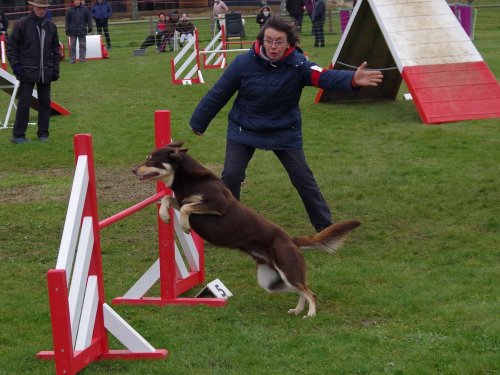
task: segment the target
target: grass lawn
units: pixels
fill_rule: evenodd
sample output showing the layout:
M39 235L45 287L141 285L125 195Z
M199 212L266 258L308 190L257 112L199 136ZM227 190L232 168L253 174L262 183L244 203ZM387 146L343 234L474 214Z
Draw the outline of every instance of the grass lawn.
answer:
M317 89L305 88L301 101L306 155L337 220L359 219L362 223L338 254L332 256L318 251L305 252L309 273L309 284L318 297L318 315L310 320L285 314L296 302L296 295L269 295L257 286L253 261L240 252L206 246L207 282L219 277L234 295L225 308L166 306L113 306L115 310L156 348L166 348L170 354L165 361L104 361L91 364L82 374L498 374L500 370L499 278L500 156L499 119L470 121L433 126L423 126L412 102L403 100L404 86L394 102L313 105ZM129 170L143 160L153 147L153 116L156 109L171 110L173 139L185 141L191 155L218 173L222 169L229 104L214 120L203 137L193 136L187 123L196 104L222 73L218 70L203 70L206 85L175 86L170 83L169 53L159 54L149 48L143 57L131 56L149 32L148 24L112 25L113 48L109 59L71 65L67 61L61 64L61 79L53 85L52 99L70 110L72 115L52 117L50 142L10 145L11 130L0 130L0 374L54 374L54 364L35 359L36 352L53 348L45 272L55 266L74 170L73 135L89 132L93 137L100 219L108 217L153 194L155 186L137 181ZM151 207L101 232L106 301L123 294L157 258L155 211ZM313 231L300 200L273 153L261 151L251 160L241 200L294 235L308 235ZM474 42L493 73L500 76L500 8L479 8ZM313 61L327 67L340 38L338 29L327 35L327 49L313 49L307 19L302 45ZM198 21L203 46L208 43L209 23ZM248 19L247 35L256 35L256 24ZM36 140L36 126L29 126L27 137ZM9 97L1 94L0 108L6 108ZM110 341L111 349L123 348L114 338Z

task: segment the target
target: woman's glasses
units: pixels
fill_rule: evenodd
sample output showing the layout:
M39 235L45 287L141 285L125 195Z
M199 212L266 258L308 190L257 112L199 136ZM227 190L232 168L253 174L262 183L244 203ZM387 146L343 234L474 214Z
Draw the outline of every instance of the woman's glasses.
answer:
M279 39L277 40L268 39L264 39L264 41L263 41L265 46L270 46L268 47L275 45L276 47L280 47L284 46L287 42L284 40Z

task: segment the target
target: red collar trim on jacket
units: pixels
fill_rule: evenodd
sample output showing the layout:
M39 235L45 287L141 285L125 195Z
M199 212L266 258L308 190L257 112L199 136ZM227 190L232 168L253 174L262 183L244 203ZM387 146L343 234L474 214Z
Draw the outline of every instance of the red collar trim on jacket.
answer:
M285 51L285 52L280 60L277 61L282 61L288 57L288 56L294 52L295 48L295 46L294 45L290 45ZM254 45L254 52L259 56L261 56L261 46L260 40L257 39Z

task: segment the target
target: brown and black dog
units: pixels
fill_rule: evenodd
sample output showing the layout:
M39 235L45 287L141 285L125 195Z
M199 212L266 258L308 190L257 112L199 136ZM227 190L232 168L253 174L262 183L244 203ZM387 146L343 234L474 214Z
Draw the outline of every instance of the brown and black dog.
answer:
M270 292L296 292L300 296L297 306L287 312L297 315L303 310L307 300L309 306L307 317L316 315L316 296L307 286L305 261L299 249L318 248L332 253L341 246L348 232L360 225L359 221L344 221L333 224L314 236L293 238L281 228L256 212L240 203L225 186L222 180L187 154L187 149L182 148L183 142L175 142L154 151L147 158L146 162L134 168L133 173L141 180L161 180L173 190L175 196L166 196L162 199L159 214L163 221L169 222L169 206L180 211L180 222L184 231L189 233L190 227L205 240L217 246L239 249L253 257L257 264L257 277L259 286Z

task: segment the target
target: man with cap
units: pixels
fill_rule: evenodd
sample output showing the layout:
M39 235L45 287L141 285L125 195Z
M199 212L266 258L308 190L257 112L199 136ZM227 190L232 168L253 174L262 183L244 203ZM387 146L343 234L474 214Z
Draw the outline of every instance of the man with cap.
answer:
M46 19L46 13L49 6L49 0L32 0L27 2L32 8L31 12L17 21L14 26L7 42L7 56L11 67L16 77L20 82L18 93L18 104L11 142L16 144L28 142L25 134L28 125L30 105L32 97L32 92L36 84L38 96L38 129L37 133L39 141L47 141L49 136L49 122L51 111L51 83L59 78L59 66L60 62L59 41L57 29L54 23Z

